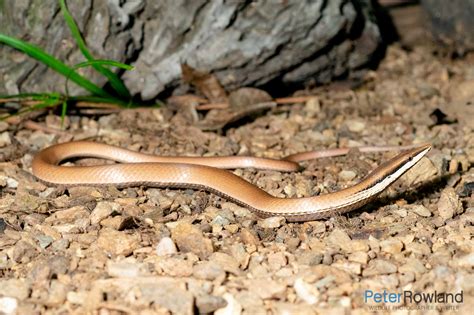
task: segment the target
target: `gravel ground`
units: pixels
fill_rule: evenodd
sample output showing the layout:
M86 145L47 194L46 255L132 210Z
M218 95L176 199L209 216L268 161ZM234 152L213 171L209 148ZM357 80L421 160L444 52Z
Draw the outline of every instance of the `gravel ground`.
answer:
M436 56L426 47L407 52L396 46L390 48L386 58L377 71L368 74L363 85L354 90L340 85L300 92L296 95L315 95L306 102L279 106L256 118L227 128L220 132L205 132L186 120L185 115L165 109L127 110L104 116L68 116L65 130L59 131L60 117L52 115L39 117L33 124L0 122L0 313L15 311L22 314L94 313L187 314L198 313L233 314L346 314L349 310L357 314L373 313L375 307L383 306L401 313L466 313L474 307L473 199L474 171L474 99L474 55L455 61ZM434 148L422 161L372 204L352 213L314 222L288 223L282 218L259 219L247 209L205 191L162 189L142 187L119 190L113 186L60 188L44 186L31 175L31 160L36 151L55 143L83 139L90 139L143 152L166 155L251 155L278 158L293 153L321 148L364 145L395 145L431 142ZM294 173L240 169L233 172L276 196L299 197L326 193L353 185L383 160L390 158L395 153L367 154L351 151L349 156L305 162L303 171ZM384 293L415 292L462 293L463 302L405 304L401 301L378 303L372 298L364 301L369 292ZM85 165L99 162L91 158L73 162Z

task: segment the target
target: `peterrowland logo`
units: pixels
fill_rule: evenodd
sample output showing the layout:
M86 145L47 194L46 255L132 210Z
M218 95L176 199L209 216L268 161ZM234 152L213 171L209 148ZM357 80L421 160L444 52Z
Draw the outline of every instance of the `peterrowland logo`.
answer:
M409 309L431 310L435 309L440 310L458 310L459 304L463 303L464 298L462 289L459 293L437 292L416 292L408 290L396 293L384 291L380 292L369 290L365 290L364 295L364 303L366 303L371 310L386 310Z

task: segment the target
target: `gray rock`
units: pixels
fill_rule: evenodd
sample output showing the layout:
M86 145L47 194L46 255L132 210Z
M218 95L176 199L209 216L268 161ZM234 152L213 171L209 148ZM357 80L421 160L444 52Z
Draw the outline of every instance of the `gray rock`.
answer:
M104 201L97 203L96 207L93 210L90 216L91 224L97 224L101 221L106 218L115 211L118 211L120 208L119 204L118 204L114 202L107 202Z
M258 226L265 229L271 229L278 228L287 220L283 217L270 217L258 221Z
M201 314L211 313L220 308L224 308L227 304L226 300L224 298L216 296L205 294L207 295L200 295L196 297L196 301L195 302L199 312Z
M451 219L455 213L459 213L462 209L462 205L460 200L453 188L449 187L441 191L441 195L437 205L440 217L444 220Z
M323 254L319 252L313 251L300 251L296 257L296 258L299 264L303 265L307 265L311 266L320 264L322 262L323 258Z
M395 273L397 270L397 266L394 264L388 261L380 259L375 259L370 261L368 266L363 272L363 276L367 276L366 277L370 276L388 274Z
M38 235L36 238L38 241L41 248L44 249L47 247L54 241L52 237L47 235Z
M145 99L152 99L161 92L177 88L184 92L187 85L181 81L181 63L185 63L194 68L215 74L226 89L232 90L244 86L260 86L275 80L291 85L300 84L309 80L322 83L345 74L356 73L368 62L380 44L381 35L374 19L370 2L341 0L328 1L320 0L310 2L294 1L286 2L264 1L251 2L231 1L101 1L82 0L68 2L69 9L85 37L86 42L95 57L99 59L111 59L133 63L136 69L125 73L124 79L131 92L139 94ZM26 38L72 66L83 60L59 11L58 3L33 0L29 2L10 1L5 3L0 14L2 33L19 38ZM3 70L0 79L0 93L59 91L64 92L64 79L42 65L38 66L33 59L0 45L0 66ZM90 68L83 68L80 72L99 85L106 83L104 77ZM69 92L76 93L81 89L69 83Z
M422 0L421 2L430 22L431 30L432 35L440 42L450 49L454 49L461 53L474 50L474 35L471 33L474 27L474 23L472 16L474 13L474 2L462 0L454 0L448 3L446 1L432 0Z
M0 282L0 295L2 296L15 298L21 301L28 298L30 289L30 284L25 281L18 279L2 279Z
M127 256L131 254L135 250L139 243L139 237L136 235L131 235L110 229L103 229L100 234L97 240L97 245L106 252L115 255L122 255Z
M193 274L197 279L214 280L220 278L225 278L225 272L224 270L218 263L209 261L205 262L195 265L193 269Z
M345 181L349 181L355 178L357 175L354 171L350 170L342 170L338 175L341 180Z
M269 299L276 298L284 296L286 289L286 284L281 282L266 278L259 279L252 279L247 281L247 287L249 288L250 292L262 299Z
M341 248L345 251L350 251L351 249L351 244L352 240L351 239L346 232L340 229L334 229L336 230L332 231L327 240L328 245L331 245L337 248Z
M389 239L385 240L384 240L380 242L381 250L384 252L391 254L395 254L400 253L403 247L403 243L401 241L394 238Z
M227 303L225 307L219 309L214 312L215 315L228 315L241 314L242 310L242 307L240 303L229 293L225 293L222 297L226 300Z
M172 231L172 238L181 252L191 252L203 259L209 256L214 250L213 246L212 241L204 236L199 228L191 224L182 222L176 225L176 226Z
M97 294L105 294L116 297L123 301L130 295L130 292L136 292L140 297L141 302L145 305L154 304L164 308L174 314L193 314L194 300L193 296L190 292L186 290L186 286L184 282L180 280L167 277L137 277L135 278L117 278L95 281L92 289L89 293L86 299L87 307L91 308L98 307L98 303L100 303L100 299L97 299Z
M425 217L430 217L431 215L431 211L422 205L413 205L411 209L412 211L420 216Z
M145 268L144 264L133 262L123 261L119 261L115 262L109 261L107 264L107 273L110 277L123 278L132 278L140 276L145 274L146 266Z

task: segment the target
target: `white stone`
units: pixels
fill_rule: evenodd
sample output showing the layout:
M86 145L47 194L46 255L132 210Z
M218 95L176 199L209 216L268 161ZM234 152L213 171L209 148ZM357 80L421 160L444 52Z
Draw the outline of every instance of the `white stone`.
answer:
M175 244L172 239L168 237L163 237L157 245L156 250L157 255L160 256L166 256L171 255L177 253L177 249Z
M0 134L0 147L4 147L11 144L11 139L9 133L6 131Z
M431 211L422 205L416 205L412 207L412 211L419 215L419 216L426 217L430 217L431 215Z
M357 120L346 120L346 122L345 123L349 130L352 132L358 133L363 131L366 127L366 126L365 122Z
M242 312L242 307L238 301L229 293L225 293L222 297L226 300L227 304L225 307L219 309L214 312L215 315L240 315Z
M295 280L294 287L296 293L299 298L309 304L314 304L318 302L319 300L319 292L316 287L309 284L305 282L302 278L299 278Z
M18 307L18 303L16 299L11 297L1 297L0 300L0 313L5 314L15 314Z

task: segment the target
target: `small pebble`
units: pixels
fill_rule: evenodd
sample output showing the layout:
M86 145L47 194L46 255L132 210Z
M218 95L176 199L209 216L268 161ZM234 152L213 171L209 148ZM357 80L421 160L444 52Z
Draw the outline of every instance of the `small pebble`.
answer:
M7 254L4 252L0 252L0 269L7 269L9 264L8 261L9 261L8 258Z
M67 301L72 304L81 305L85 304L85 303L87 300L88 295L87 292L77 292L71 291L67 293Z
M70 242L69 240L65 238L62 238L55 241L52 243L51 248L56 251L62 251L66 250L69 246Z
M313 97L309 99L308 99L305 104L305 109L310 113L319 113L321 110L321 103L318 97Z
M171 238L167 237L163 237L159 242L157 245L156 250L156 254L161 257L175 254L177 253L177 249L175 244Z
M2 218L0 218L0 234L4 233L5 229L6 229L7 225L4 219Z
M23 280L17 279L0 279L0 296L9 297L14 298L20 301L27 299L30 294L31 284L30 284Z
M229 225L225 225L224 228L232 234L234 234L238 231L239 227L239 225L237 224L227 224Z
M200 314L206 314L211 313L217 310L218 309L225 307L227 304L226 300L222 297L206 294L204 295L200 295L196 296L196 300L195 302L197 307Z
M374 259L369 262L369 263L368 267L363 271L363 276L366 277L370 276L388 274L395 273L397 270L397 266L394 264L386 260L378 259Z
M284 296L287 288L286 284L281 282L269 279L260 278L258 278L247 281L247 286L250 290L250 292L262 299L265 300L269 299L273 299Z
M17 188L18 186L18 181L13 178L7 177L6 178L6 186L9 188Z
M258 226L265 229L271 229L278 228L287 220L283 217L270 217L258 221Z
M11 141L10 137L9 132L5 131L5 132L0 133L0 147L4 147L10 145L11 143Z
M364 121L358 120L347 120L346 119L345 124L351 132L359 133L366 129L366 124Z
M52 237L45 235L39 235L36 237L39 242L40 247L43 249L45 249L47 247L54 241Z
M352 241L351 239L346 232L341 229L336 229L331 232L327 239L327 243L337 248L341 248L345 251L352 251L352 249L351 245Z
M414 254L427 256L431 254L431 250L429 246L428 245L424 243L419 243L413 242L411 243L406 245L406 249L405 249L407 253L412 253Z
M350 181L354 179L357 175L354 171L348 170L342 170L338 175L341 180L346 181Z
M399 217L404 218L406 217L408 213L406 209L395 209L397 210L393 210L393 213L398 215Z
M9 125L6 121L0 120L0 132L3 132L7 130L9 126Z
M442 219L445 220L451 219L454 215L462 211L462 204L458 196L453 188L449 187L442 191L437 205L439 214Z
M193 261L188 259L183 259L183 257L166 257L158 261L156 265L158 270L162 270L164 274L174 277L190 277L193 273Z
M225 278L225 272L223 268L218 264L214 262L210 261L206 261L206 262L196 264L193 268L193 276L199 279L202 279L212 281L219 278Z
M17 313L18 303L16 299L11 297L0 297L0 313L8 315L11 314L15 314Z
M470 253L454 260L454 263L460 267L465 268L473 268L474 266L474 253Z
M412 211L420 216L425 217L430 217L432 213L431 212L431 211L422 205L415 205L411 207L411 211Z
M102 201L104 202L99 202L93 210L90 216L91 224L97 224L101 222L104 219L110 216L114 211L118 211L121 207L116 203L112 202L108 202Z
M403 247L403 243L399 240L392 238L393 239L384 240L380 242L381 250L384 252L391 254L395 254L400 253Z
M299 279L296 279L293 286L296 293L298 297L306 303L311 304L316 304L319 300L319 291L314 286L307 283L301 278L297 278Z
M139 239L138 235L134 234L128 234L121 232L108 228L103 228L101 231L97 240L97 245L101 248L106 252L110 254L127 256L133 252L133 251L139 243Z
M131 263L124 261L115 262L111 262L109 261L107 265L107 272L110 277L125 278L134 278L139 276L144 273L142 272L143 268L144 268L142 264L138 263Z
M197 255L202 259L204 259L214 252L212 241L208 238L204 237L203 233L198 227L188 223L183 222L176 225L175 227L171 232L173 240L181 252L191 252Z
M240 236L243 243L256 246L260 243L258 236L252 231L246 228L242 228L240 231Z
M230 221L226 218L224 216L218 215L210 222L211 225L215 225L222 226L230 224Z
M226 293L222 296L228 304L225 307L217 309L214 313L214 315L240 315L242 311L242 307L240 303L229 293Z
M344 270L348 272L356 275L360 275L362 270L362 267L360 263L352 262L337 262L330 265L333 267L335 267L339 269Z
M360 251L358 252L354 252L349 255L348 260L362 264L367 264L369 257L367 253L365 252Z

